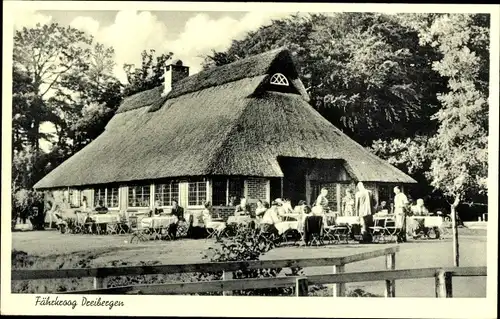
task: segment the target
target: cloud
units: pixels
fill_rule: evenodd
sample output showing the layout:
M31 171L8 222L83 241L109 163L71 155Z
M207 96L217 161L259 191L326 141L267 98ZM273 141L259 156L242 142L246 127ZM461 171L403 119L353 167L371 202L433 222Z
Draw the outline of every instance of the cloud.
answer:
M182 59L187 65L191 66L191 73L197 73L201 68L202 56L211 52L211 50L223 51L230 47L232 40L238 40L243 38L247 32L254 30L263 25L270 23L272 19L280 18L290 15L286 13L279 12L275 13L257 12L249 12L239 20L229 17L224 17L217 19L212 19L205 13L196 15L188 20L185 25L184 31L180 34L176 40L165 44L165 48L169 48L174 53L176 58Z
M37 23L44 24L50 23L53 17L46 15L42 14L33 10L18 10L14 15L14 29L21 29L24 27L30 28L35 27Z
M272 19L282 18L291 14L284 12L248 12L240 20L227 16L214 19L206 13L197 14L186 21L183 31L178 34L172 34L168 32L167 22L159 20L157 16L153 13L145 11L124 10L117 13L113 22L108 26L102 26L100 22L89 16L78 16L71 21L70 25L81 30L93 35L96 41L115 48L115 64L114 73L122 82L126 82L126 77L123 68L123 64L130 64L141 65L141 54L143 50L155 49L158 53L173 52L176 58L182 59L185 65L190 66L190 73L194 74L201 70L202 56L210 53L212 49L220 51L225 50L230 46L233 39L242 39L248 31L256 30L260 26L270 23ZM36 22L45 23L50 23L53 18L33 11L26 11L17 21L18 26L35 26Z

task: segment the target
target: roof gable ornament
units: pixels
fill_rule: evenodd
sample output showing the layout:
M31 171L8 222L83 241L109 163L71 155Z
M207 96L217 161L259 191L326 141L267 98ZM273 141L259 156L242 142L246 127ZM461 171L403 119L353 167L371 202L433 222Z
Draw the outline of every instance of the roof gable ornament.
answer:
M271 77L270 82L270 84L277 85L285 86L289 86L289 83L287 78L281 73L276 73Z

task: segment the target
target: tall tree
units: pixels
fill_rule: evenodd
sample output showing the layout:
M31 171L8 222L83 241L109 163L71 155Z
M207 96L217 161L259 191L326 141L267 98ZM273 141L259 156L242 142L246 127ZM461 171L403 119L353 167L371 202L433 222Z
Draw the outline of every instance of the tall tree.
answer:
M433 63L433 68L449 81L447 90L438 97L441 107L434 117L440 123L437 133L430 141L430 154L432 161L428 175L432 185L451 199L451 211L453 222L455 266L459 266L459 256L458 233L456 227L456 207L461 201L477 199L479 195L487 195L488 159L488 125L489 107L488 103L489 91L489 33L490 23L488 14L436 14L429 17L420 15L408 18L408 23L420 31L421 42L438 48L443 58Z
M61 118L60 111L57 107L48 103L48 98L55 94L61 94L65 77L72 74L84 72L87 68L86 60L90 52L89 48L93 39L79 30L69 27L63 27L54 23L49 25L43 25L37 24L35 28L24 28L15 32L13 59L14 69L24 73L27 77L31 78L30 88L33 96L29 104L31 117L30 122L26 128L27 140L33 148L35 155L39 153L39 141L43 136L40 132L40 125L47 120L46 114L50 114L50 119L58 125Z
M437 106L436 93L443 85L443 81L431 67L430 60L434 59L437 53L432 47L420 45L417 31L400 23L396 17L382 14L362 13L343 13L332 16L319 15L297 16L275 21L270 25L250 33L242 41L234 41L226 52L216 52L206 57L205 68L223 64L277 47L286 46L295 54L303 81L311 96L313 106L329 120L359 142L367 146L377 139L401 138L412 137L415 133L427 134L435 129L435 122L430 119Z

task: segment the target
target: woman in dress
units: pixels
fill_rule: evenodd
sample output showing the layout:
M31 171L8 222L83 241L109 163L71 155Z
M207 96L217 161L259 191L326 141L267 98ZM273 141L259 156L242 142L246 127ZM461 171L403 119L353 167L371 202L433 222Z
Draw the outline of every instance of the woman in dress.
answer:
M350 189L346 189L346 194L343 199L342 202L342 210L343 216L354 216L354 207L355 201Z

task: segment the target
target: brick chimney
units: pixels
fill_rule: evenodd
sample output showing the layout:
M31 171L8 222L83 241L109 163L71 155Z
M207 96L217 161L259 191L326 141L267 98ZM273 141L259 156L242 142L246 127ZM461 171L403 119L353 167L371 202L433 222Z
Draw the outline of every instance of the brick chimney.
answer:
M169 93L172 89L173 84L182 79L189 76L189 67L183 66L183 62L180 60L174 60L171 65L166 66L165 70L164 79L164 90L161 96L164 96Z

